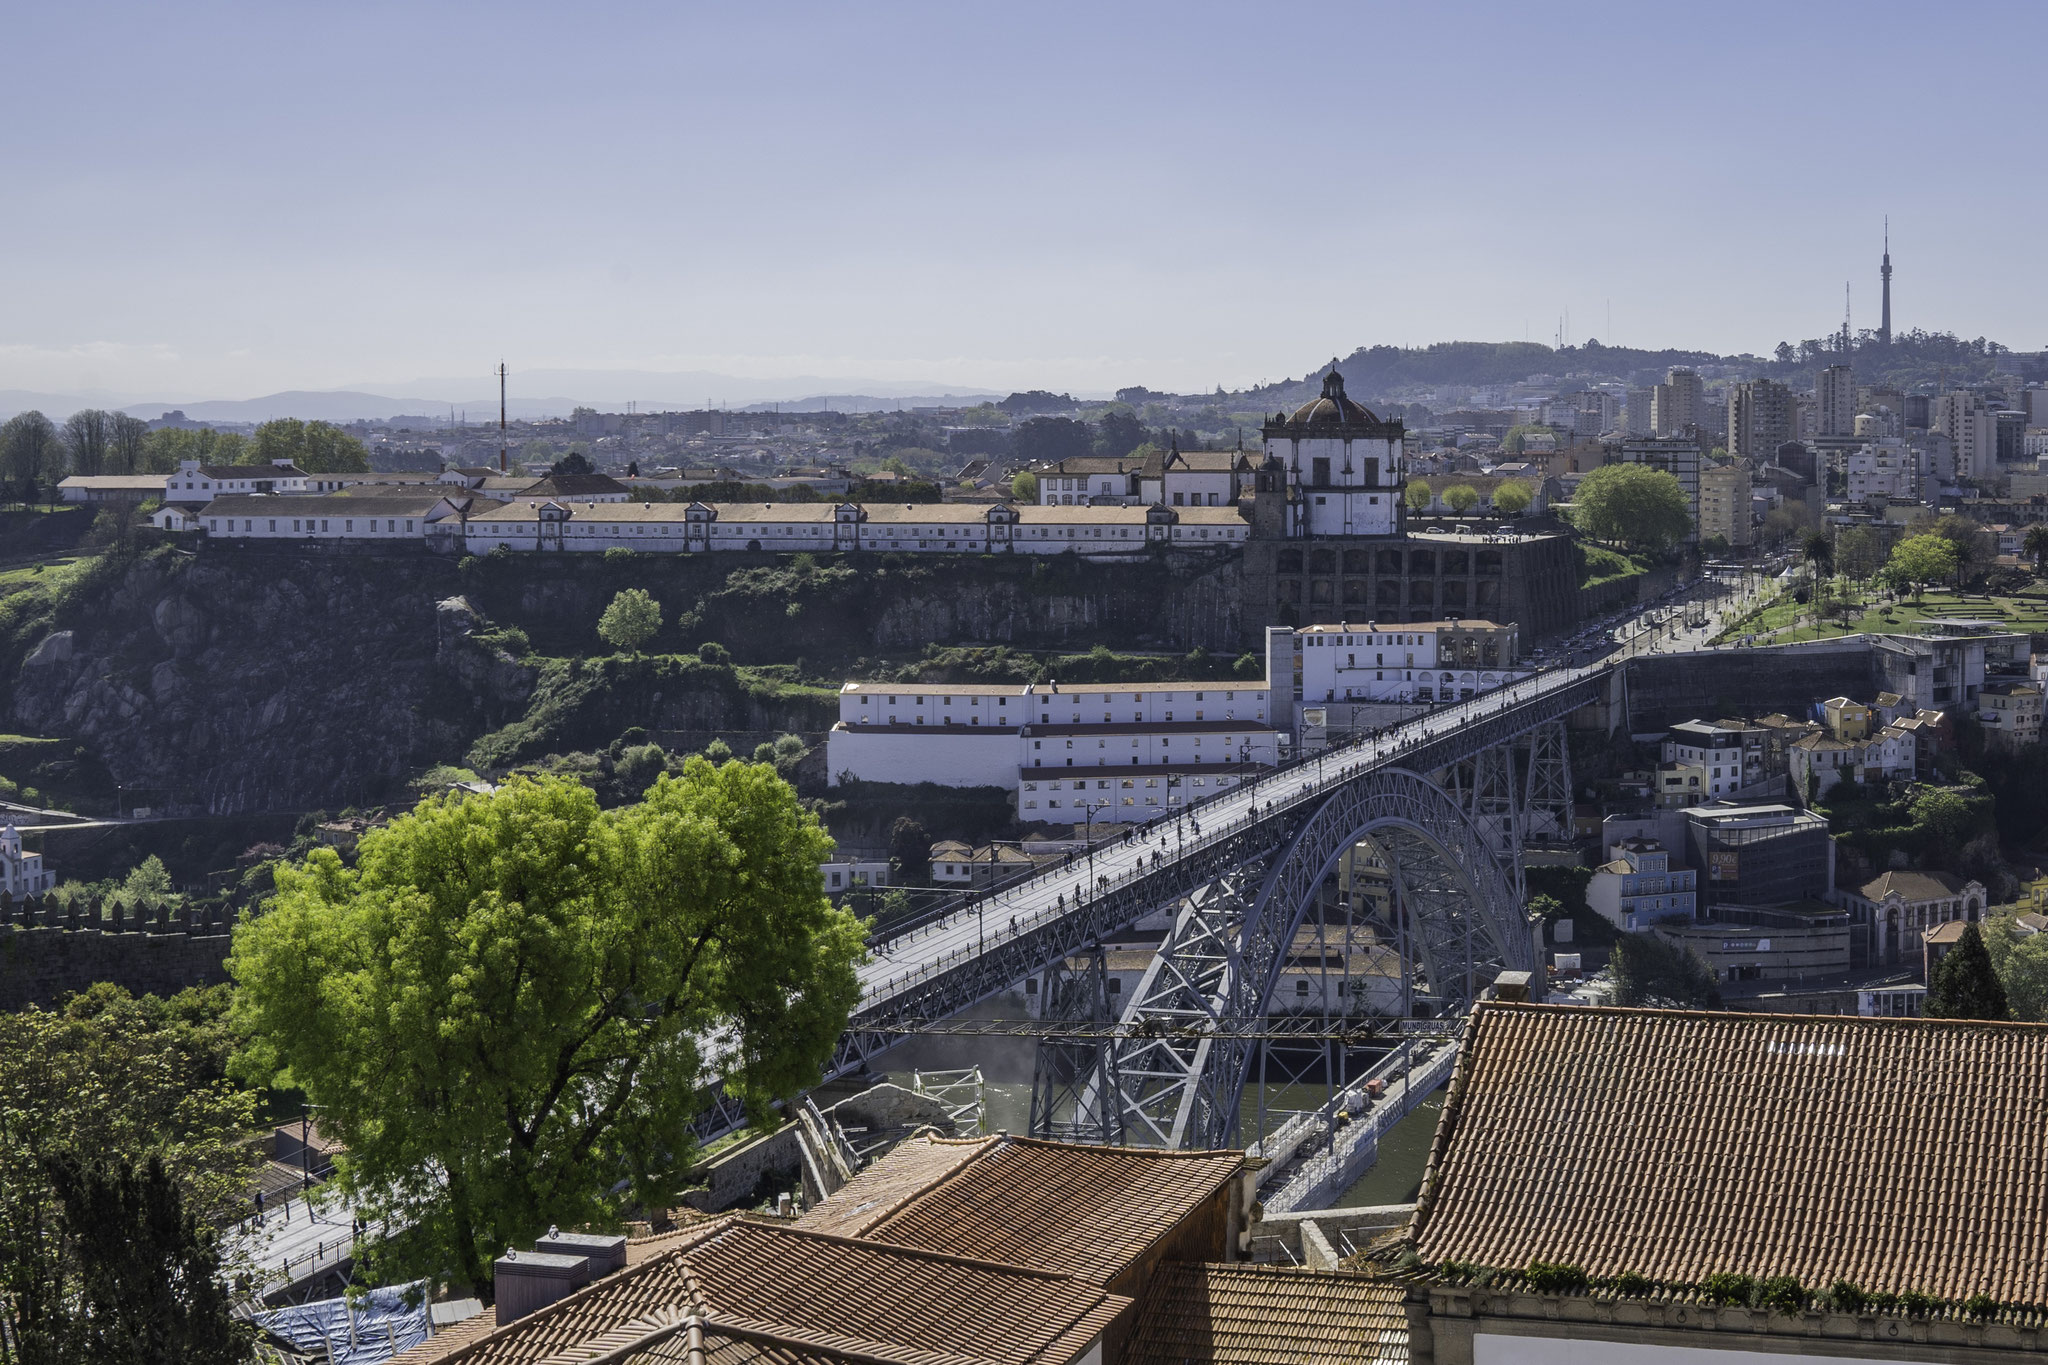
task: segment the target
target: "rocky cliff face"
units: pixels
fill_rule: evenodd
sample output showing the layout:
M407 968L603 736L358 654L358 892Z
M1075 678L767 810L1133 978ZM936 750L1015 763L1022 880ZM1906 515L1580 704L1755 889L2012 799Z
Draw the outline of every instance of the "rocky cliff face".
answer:
M156 555L136 560L110 588L74 609L24 660L11 692L11 720L27 731L73 736L91 748L125 791L124 803L221 814L339 805L384 796L424 765L459 758L474 734L519 714L532 683L525 671L469 641L474 615L458 597L453 565L423 556L398 559Z

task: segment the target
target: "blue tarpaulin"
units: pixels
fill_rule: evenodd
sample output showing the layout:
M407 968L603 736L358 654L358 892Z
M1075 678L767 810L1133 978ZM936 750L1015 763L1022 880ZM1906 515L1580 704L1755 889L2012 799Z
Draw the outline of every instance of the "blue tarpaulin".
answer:
M372 1290L358 1296L354 1303L343 1297L287 1307L255 1315L256 1323L307 1354L327 1353L336 1365L378 1365L428 1338L430 1329L425 1280Z

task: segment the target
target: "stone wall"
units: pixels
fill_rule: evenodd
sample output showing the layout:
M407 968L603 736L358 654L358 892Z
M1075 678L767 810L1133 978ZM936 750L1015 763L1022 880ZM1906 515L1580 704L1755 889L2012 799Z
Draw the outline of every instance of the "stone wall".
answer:
M1805 716L1813 702L1842 694L1868 702L1878 689L1874 653L1866 636L1751 649L1725 649L1633 659L1626 666L1628 725L1634 734L1659 730L1680 721L1733 715L1752 718L1777 712Z
M220 983L228 980L224 965L231 946L231 935L120 933L55 928L11 926L0 930L0 1010L15 1011L30 1005L53 1006L65 996L103 981L113 982L136 994L170 995L188 986Z
M1542 637L1564 630L1579 620L1580 600L1575 559L1569 539L1559 534L1490 539L1482 536L1412 534L1391 537L1334 539L1256 538L1244 550L1246 628L1261 629L1265 623L1300 625L1346 621L1437 621L1451 615L1519 624L1525 647Z

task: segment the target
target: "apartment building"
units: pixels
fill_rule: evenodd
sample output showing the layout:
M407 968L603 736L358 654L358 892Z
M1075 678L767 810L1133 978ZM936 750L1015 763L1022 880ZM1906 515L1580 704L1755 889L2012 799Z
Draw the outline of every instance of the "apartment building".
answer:
M1652 435L1661 438L1676 437L1700 427L1705 405L1703 384L1698 372L1688 367L1676 367L1667 371L1666 381L1652 389L1651 419Z
M1519 627L1482 620L1450 620L1437 622L1367 622L1323 624L1299 628L1271 627L1266 632L1267 677L1273 688L1276 719L1289 719L1304 752L1404 718L1427 706L1463 700L1531 675L1519 662Z
M1816 381L1817 437L1854 436L1857 411L1857 392L1852 367L1845 364L1825 367L1819 374Z
M1589 908L1623 932L1639 932L1663 921L1678 920L1689 923L1697 919L1697 870L1685 867L1672 868L1669 851L1656 839L1633 837L1613 845L1611 860L1595 870L1587 882L1586 897Z
M1750 466L1745 460L1737 459L1706 467L1700 473L1699 532L1703 541L1719 537L1732 549L1746 548L1754 543L1755 537Z
M1758 379L1730 386L1727 398L1727 450L1732 457L1759 465L1770 462L1779 446L1793 439L1795 411L1793 395L1786 386L1768 379Z

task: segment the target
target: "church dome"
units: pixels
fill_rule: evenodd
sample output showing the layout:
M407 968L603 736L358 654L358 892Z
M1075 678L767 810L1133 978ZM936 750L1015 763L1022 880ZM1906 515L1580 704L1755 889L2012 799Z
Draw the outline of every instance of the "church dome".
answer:
M1298 408L1287 421L1290 426L1332 427L1345 429L1380 425L1380 419L1371 411L1345 396L1343 379L1333 358L1330 370L1324 378L1320 396Z

